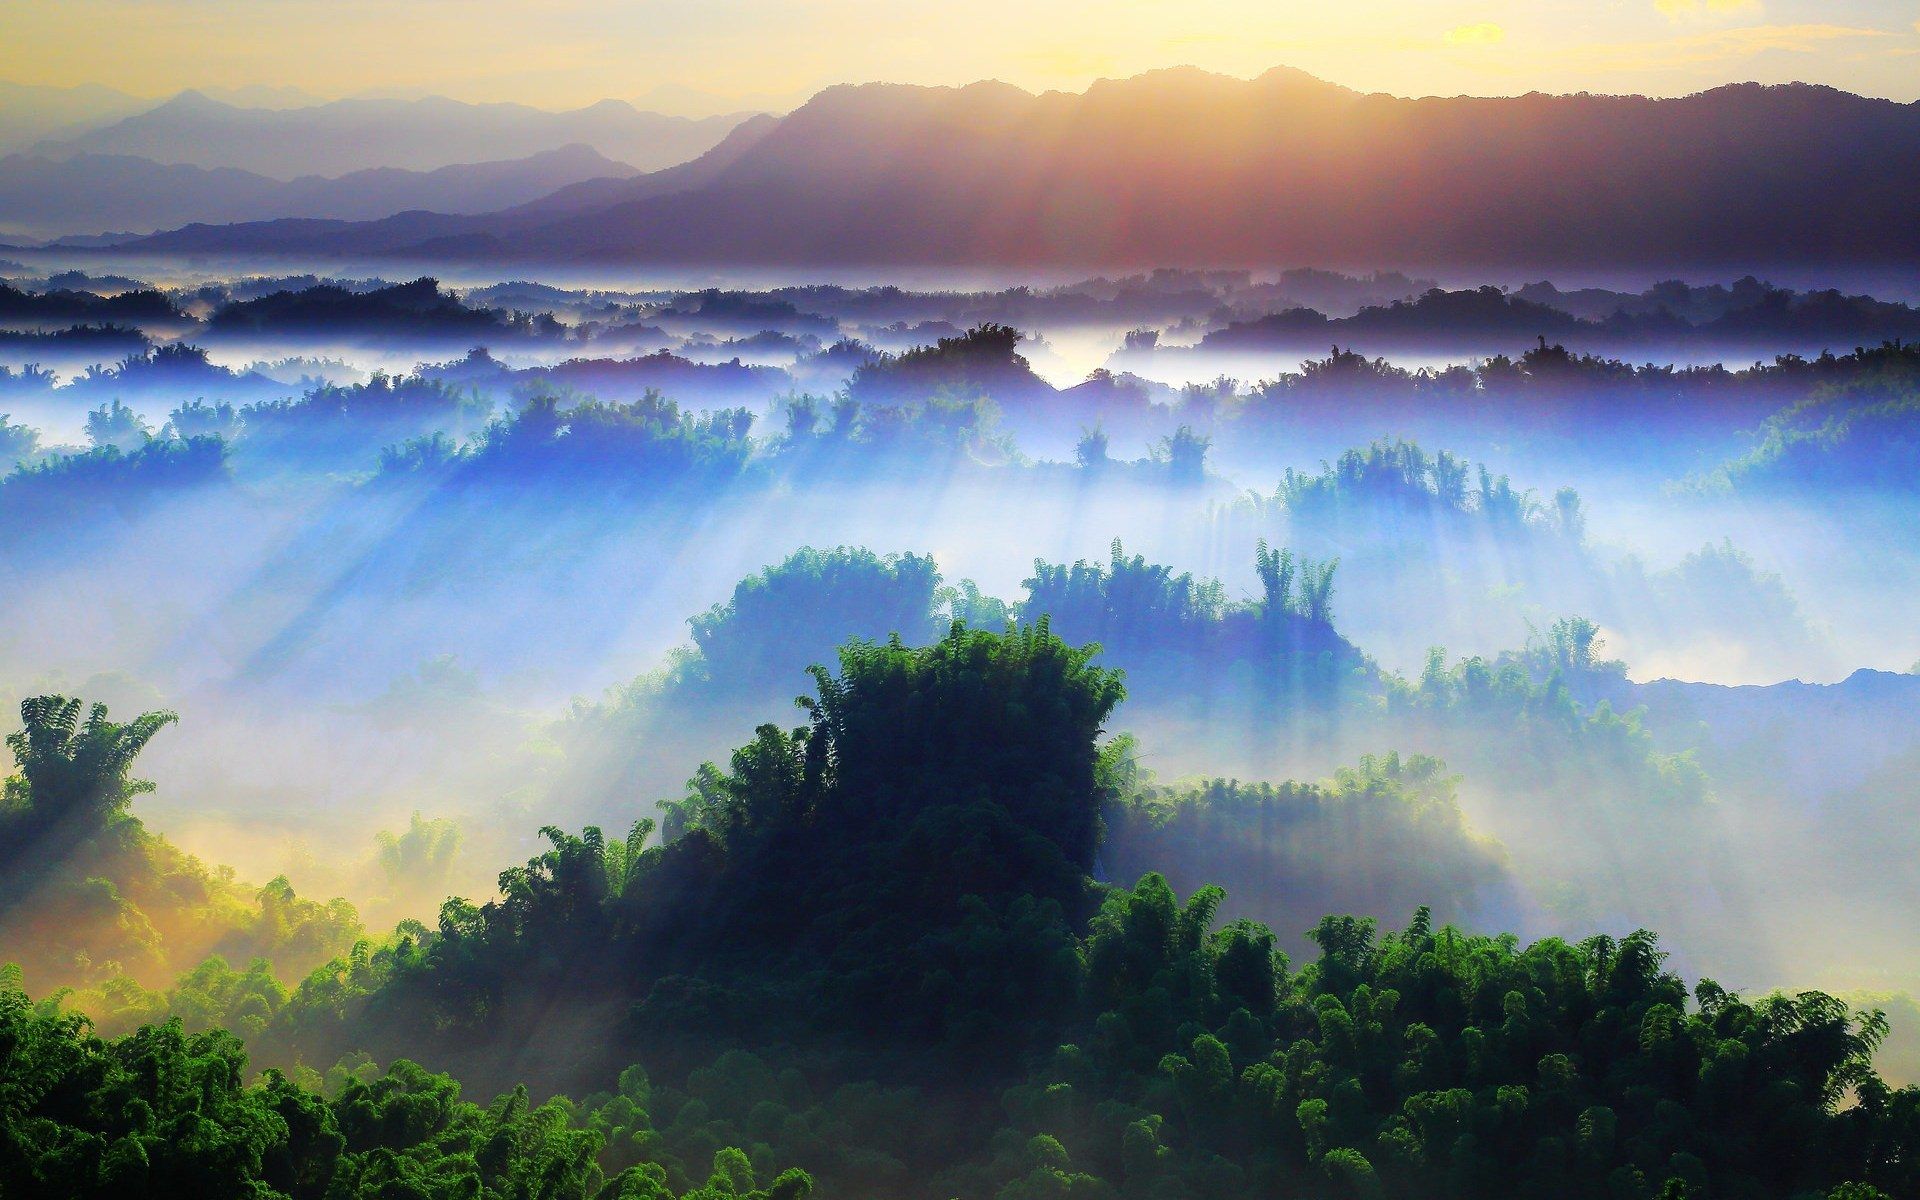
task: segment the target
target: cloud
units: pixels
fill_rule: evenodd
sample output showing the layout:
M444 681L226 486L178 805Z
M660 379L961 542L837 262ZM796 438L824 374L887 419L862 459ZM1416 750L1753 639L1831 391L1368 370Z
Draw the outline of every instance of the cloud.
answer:
M1454 46L1489 46L1498 44L1505 39L1505 30L1501 25L1488 22L1460 26L1449 30L1443 36L1443 40L1446 44Z
M1655 9L1672 21L1694 20L1704 17L1728 15L1761 11L1761 0L1653 0Z
M1672 38L1656 43L1626 43L1590 46L1568 57L1568 61L1590 69L1621 70L1677 68L1742 60L1771 52L1815 54L1850 41L1893 37L1887 30L1828 24L1811 23L1791 25L1765 25L1725 29Z

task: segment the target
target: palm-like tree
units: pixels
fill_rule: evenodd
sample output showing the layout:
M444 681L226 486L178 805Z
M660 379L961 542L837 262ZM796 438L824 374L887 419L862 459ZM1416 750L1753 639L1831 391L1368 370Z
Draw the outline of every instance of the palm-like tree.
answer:
M160 729L178 720L174 712L148 712L125 724L110 721L105 704L94 703L81 722L82 700L57 695L28 698L21 706L22 729L5 739L16 760L17 773L6 780L0 822L5 841L0 851L10 858L47 850L49 839L79 841L130 819L126 811L134 797L154 791L152 782L130 777L134 760Z

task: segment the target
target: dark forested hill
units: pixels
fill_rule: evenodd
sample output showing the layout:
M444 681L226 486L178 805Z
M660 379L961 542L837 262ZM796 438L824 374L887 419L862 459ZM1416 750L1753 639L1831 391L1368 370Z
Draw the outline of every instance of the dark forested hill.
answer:
M1871 1067L1886 1021L1817 992L1746 999L1702 978L1690 991L1650 932L1531 943L1438 925L1423 907L1396 933L1358 916L1324 916L1296 964L1264 924L1222 918L1221 888L1176 891L1159 873L1109 887L1091 878L1104 836L1152 834L1176 860L1185 833L1242 810L1291 823L1289 810L1350 802L1317 790L1210 787L1206 795L1152 795L1137 816L1102 817L1126 786L1125 746L1100 736L1124 690L1119 678L1038 624L995 634L956 626L931 645L852 643L834 671L816 667L802 728L760 727L726 764L702 768L682 799L623 835L544 828L551 849L500 875L498 900L446 902L435 928L414 922L380 948L365 942L255 1008L269 1057L416 1054L476 1089L500 1077L605 1089L517 1136L471 1110L451 1122L481 1171L503 1175L519 1154L538 1158L566 1112L584 1117L574 1170L657 1162L656 1184L730 1144L750 1145L754 1179L801 1158L833 1197L1408 1198L1412 1200L1666 1200L1702 1196L1868 1200L1912 1194L1919 1091L1891 1089ZM100 1132L102 1107L75 1098L181 1072L143 1065L142 1048L181 1040L176 1026L103 1047L29 1006L0 975L0 1039L16 1076L50 1083L7 1092L22 1147L0 1142L0 1180L102 1176L59 1148ZM104 803L76 804L69 745L77 701L32 700L5 844L44 847L59 815L124 809L131 752L114 757ZM383 1146L453 1167L434 1116L451 1109L452 1086L406 1064L342 1080L341 1127L399 1087L444 1098L378 1124ZM307 1111L301 1130L329 1131L329 1115L270 1074L262 1093L236 1096L238 1046L218 1039L181 1048L229 1064L205 1075L203 1129L236 1128L250 1100ZM251 1172L359 1177L368 1140L301 1135L286 1149L263 1120ZM288 1195L586 1195L551 1166L551 1191L285 1189ZM155 1139L151 1172L201 1160ZM487 1111L504 1126L528 1107L522 1092ZM780 1172L774 1195L805 1196L800 1177ZM102 712L87 737L122 744ZM635 1187L599 1191L606 1200L667 1194Z
M1592 95L1409 99L1355 92L1285 69L1246 81L1181 68L1096 84L1084 93L1031 94L1001 83L945 88L874 85L826 89L717 171L694 173L685 190L598 206L538 224L518 215L422 234L418 247L477 256L773 263L1113 264L1389 260L1468 266L1724 265L1789 260L1882 263L1920 259L1920 228L1907 217L1920 169L1920 108L1813 86L1734 85L1679 99ZM267 231L202 230L156 241L155 250L272 246ZM332 235L327 248L344 254L396 248L390 230Z

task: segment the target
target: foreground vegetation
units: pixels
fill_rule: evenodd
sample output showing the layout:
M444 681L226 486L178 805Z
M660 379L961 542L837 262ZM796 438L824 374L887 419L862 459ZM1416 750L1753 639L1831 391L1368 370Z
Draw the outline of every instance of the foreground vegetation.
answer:
M220 733L255 737L233 763L288 772L346 749L413 763L406 799L473 823L417 816L370 857L252 884L162 838L138 759L174 722L45 694L25 700L0 818L0 1061L0 1195L203 1195L1168 1200L1271 1197L1442 1200L1874 1200L1920 1194L1920 1121L1904 970L1915 749L1891 737L1920 695L1885 671L1833 686L1743 690L1629 681L1600 629L1641 666L1704 642L1829 678L1886 649L1888 600L1845 654L1822 655L1844 577L1771 536L1865 546L1887 598L1904 578L1919 349L1902 342L1742 368L1638 366L1549 344L1465 366L1405 369L1346 347L1261 384L1160 385L1125 371L1169 350L1143 332L1082 385L1056 389L1022 355L1021 306L1093 305L1157 325L1198 311L1261 343L1259 286L1160 276L971 301L935 321L831 339L899 298L832 288L581 302L574 327L419 285L21 300L78 322L165 320L232 337L409 334L554 352L515 367L481 350L398 377L308 358L239 369L116 323L69 332L138 342L63 386L46 370L0 371L8 401L81 400L87 450L46 445L47 406L1 420L0 553L18 585L10 636L35 692L76 691L56 673L141 663L204 731L207 813L348 797L333 780L277 791L228 774ZM662 668L545 722L513 673L570 689L651 638L649 600L721 592ZM1666 496L1683 516L1780 509L1738 540L1812 567L1793 587L1729 541L1688 527L1661 570L1604 540L1626 513ZM1373 297L1362 322L1536 320L1538 303L1436 292L1404 305ZM495 885L451 870L462 831L495 839L540 832ZM1746 302L1662 284L1622 327L1683 303L1703 325ZM971 544L1000 522L1052 554L1016 571ZM1721 978L1844 981L1848 994L1732 995ZM603 334L685 352L551 360ZM795 525L818 539L944 548L935 554L792 548ZM1839 297L1774 297L1775 311L1876 315ZM739 324L726 342L668 337L694 318ZM940 570L960 560L1007 583L998 596ZM439 654L396 679L392 655ZM1278 484L1240 492L1225 470Z
M1748 999L1668 973L1651 933L1522 944L1434 923L1424 908L1393 934L1360 917L1321 918L1297 967L1257 921L1218 922L1222 891L1199 886L1184 899L1151 871L1129 887L1099 881L1111 807L1129 772L1126 744L1101 741L1122 683L1040 623L996 633L956 625L927 647L856 642L820 670L799 729L768 726L665 811L664 838L547 831L553 848L501 877L498 899L447 902L437 923L343 955L282 999L250 1044L283 1070L249 1086L235 1041L166 1024L109 1043L12 991L0 1005L9 1194L111 1194L192 1186L219 1194L593 1196L802 1194L1027 1197L1327 1196L1668 1198L1910 1195L1920 1184L1920 1091L1889 1089L1871 1068L1885 1020L1816 993ZM81 780L77 795L123 796L128 742L112 755L51 750L56 775L23 776L8 792L17 829L45 827L50 806L96 824L118 807L53 800L38 779ZM419 1058L477 1088L571 1089L584 1100L535 1105L519 1090L483 1109L460 1102L452 1080L404 1063L374 1072L374 1059ZM1222 811L1299 802L1255 791ZM1167 799L1150 821L1177 821L1190 800ZM341 1060L330 1085L301 1066Z

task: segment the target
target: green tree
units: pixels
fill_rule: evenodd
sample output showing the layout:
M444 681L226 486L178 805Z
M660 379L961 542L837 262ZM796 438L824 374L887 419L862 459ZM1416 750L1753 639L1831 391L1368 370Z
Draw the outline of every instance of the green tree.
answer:
M5 782L5 852L16 865L30 856L57 855L75 842L99 835L130 819L127 810L134 797L154 791L153 783L131 777L134 760L159 731L178 720L172 712L149 712L123 725L109 720L106 705L94 703L81 723L82 700L55 695L32 697L21 704L22 729L6 738L18 771Z

